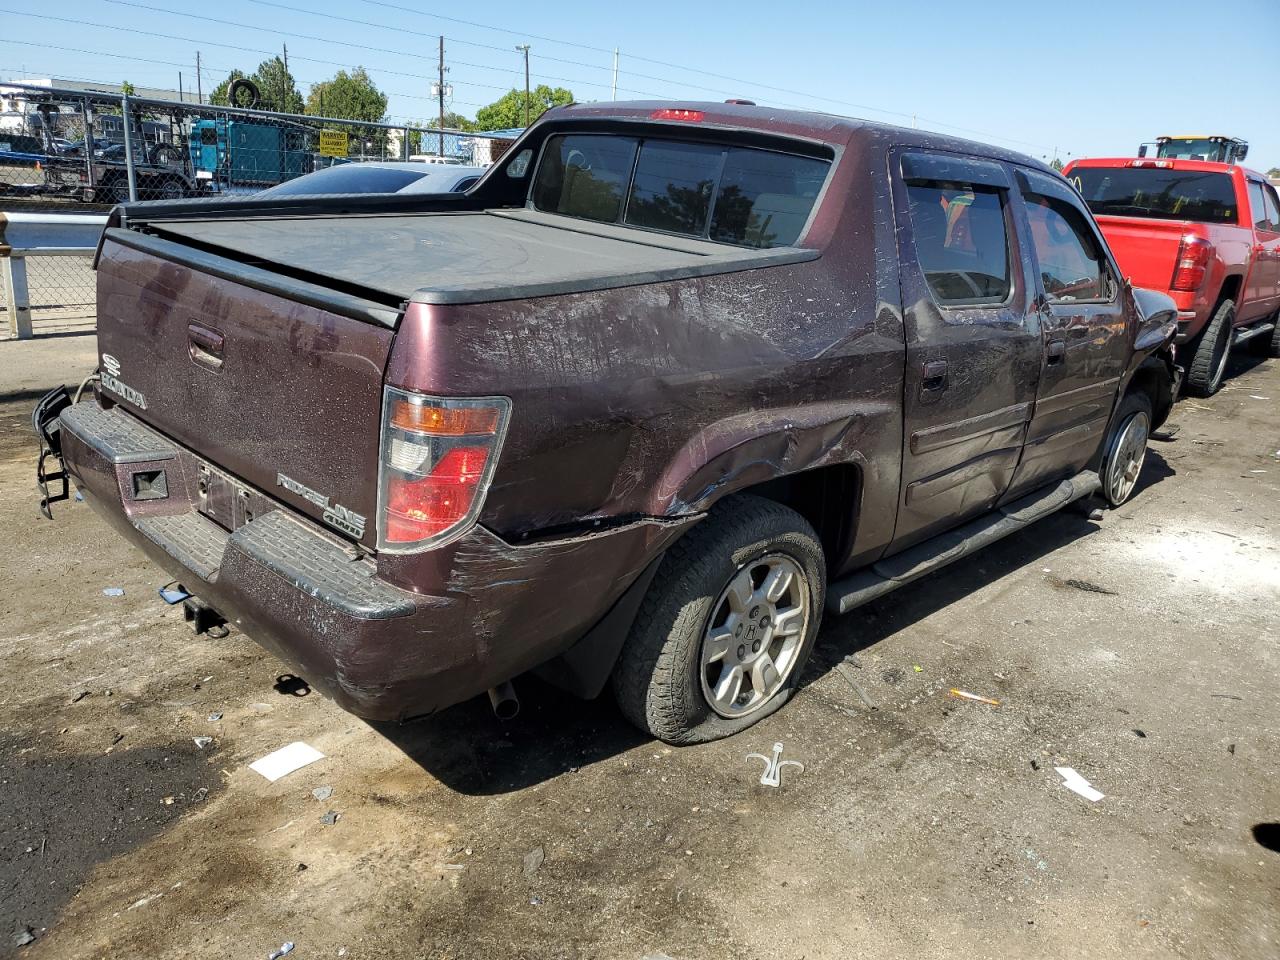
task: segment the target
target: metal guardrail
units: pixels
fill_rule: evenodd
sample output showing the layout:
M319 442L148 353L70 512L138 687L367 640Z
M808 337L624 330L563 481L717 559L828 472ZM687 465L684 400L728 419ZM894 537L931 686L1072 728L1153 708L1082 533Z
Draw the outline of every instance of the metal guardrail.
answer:
M29 339L33 336L31 305L27 268L27 257L93 257L108 216L85 214L0 213L0 275L3 279L5 298L8 305L10 338Z

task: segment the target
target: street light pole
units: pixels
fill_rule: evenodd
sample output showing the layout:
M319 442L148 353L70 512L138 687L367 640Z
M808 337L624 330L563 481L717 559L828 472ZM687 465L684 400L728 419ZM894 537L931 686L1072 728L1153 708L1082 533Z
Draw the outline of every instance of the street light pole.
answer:
M445 91L445 83L444 76L445 72L444 55L444 38L442 34L439 39L438 86L439 132L438 154L443 160L444 154L444 141L445 109L444 105Z
M529 57L530 45L526 44L514 47L518 52L522 52L524 56L525 74L525 83L524 116L526 129L530 124L530 86Z

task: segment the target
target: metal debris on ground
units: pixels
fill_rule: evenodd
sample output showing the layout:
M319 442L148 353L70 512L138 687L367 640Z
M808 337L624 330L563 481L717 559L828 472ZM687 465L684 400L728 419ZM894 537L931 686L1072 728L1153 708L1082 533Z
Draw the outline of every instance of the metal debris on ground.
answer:
M198 748L203 750L208 745L213 742L213 738L208 736L196 736L192 740Z
M222 720L223 716L222 712L215 712L208 715L207 720L209 722L218 722Z
M320 817L320 822L325 825L334 825L340 818L340 813L336 811L330 810Z
M760 779L760 785L777 787L781 785L781 771L784 766L794 766L798 768L798 772L803 772L805 765L795 760L780 760L784 747L780 741L773 744L772 757L756 753L749 754L744 758L748 760L757 759L765 762L765 768Z
M862 688L855 678L851 664L849 660L845 660L836 664L835 669L845 680L870 710L876 710L877 706Z
M117 587L110 587L108 588L104 588L102 592L104 596L113 597L120 597L124 595L124 589Z
M201 802L208 796L208 788L204 787L200 787L192 794L192 802Z
M290 941L286 941L281 947L271 952L268 957L268 960L278 960L292 952L296 945Z
M325 754L302 742L296 741L271 753L250 764L250 768L273 783L284 776L316 761L324 758Z
M525 875L531 875L538 871L543 864L545 857L544 847L538 846L533 849L526 854L523 859L523 871Z
M955 688L951 688L948 692L950 696L960 699L983 703L988 705L997 707L1001 705L999 700L987 697L964 690Z
M1055 767L1055 771L1064 778L1064 786L1068 789L1091 802L1096 802L1104 798L1104 794L1096 789L1084 778L1072 768L1066 767Z
M333 787L324 785L313 789L312 794L315 799L319 801L324 801L330 798L333 794Z
M24 946L34 942L36 938L33 932L30 928L26 928L17 934L15 941L15 946Z

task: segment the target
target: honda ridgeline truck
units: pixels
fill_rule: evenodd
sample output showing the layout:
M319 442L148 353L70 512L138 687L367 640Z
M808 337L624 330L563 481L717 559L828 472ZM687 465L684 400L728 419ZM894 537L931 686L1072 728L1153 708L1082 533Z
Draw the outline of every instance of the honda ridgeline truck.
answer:
M100 368L75 404L56 394L41 405L36 421L87 502L198 597L358 716L395 721L427 714L534 671L580 696L595 696L610 682L626 716L656 737L682 744L732 734L777 709L796 691L824 609L842 614L1095 492L1118 505L1134 492L1150 433L1169 411L1178 375L1166 348L1177 324L1170 300L1130 288L1075 190L1037 161L979 144L852 120L736 104L631 103L552 109L467 194L304 197L130 205L115 210L97 256Z
M1232 162L1173 158L1174 148L1207 150L1221 140L1219 156L1239 157L1241 142L1222 138L1203 138L1178 141L1163 138L1159 158L1109 158L1073 160L1063 171L1092 210L1126 277L1141 286L1170 293L1178 306L1177 356L1186 370L1186 388L1199 396L1210 396L1220 388L1232 347L1244 343L1267 356L1280 358L1280 198L1265 176Z

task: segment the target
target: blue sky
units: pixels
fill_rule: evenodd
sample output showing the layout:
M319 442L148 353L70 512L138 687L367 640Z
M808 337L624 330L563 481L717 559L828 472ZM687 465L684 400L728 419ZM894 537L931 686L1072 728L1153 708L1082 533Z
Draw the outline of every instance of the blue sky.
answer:
M62 0L57 4L6 11L0 42L0 80L27 74L176 87L178 70L191 87L196 49L201 50L206 94L233 66L249 71L285 42L301 92L342 66L364 65L390 98L389 112L394 120L425 118L435 111L428 92L442 32L456 111L467 115L524 80L516 43L530 43L533 81L569 87L580 101L609 99L613 47L621 49L618 98L723 99L728 96L902 123L999 143L1039 157L1132 154L1138 143L1161 134L1219 133L1250 140L1250 167L1280 167L1280 0L1239 0L1227 6L1177 0L1081 0L1053 3L1036 0L899 0L829 4L647 2L622 4L567 2L446 4L409 0L223 0L213 5L173 0Z

